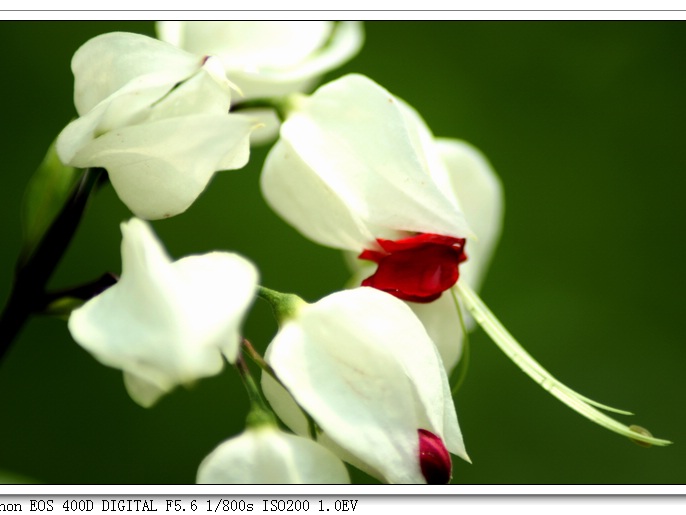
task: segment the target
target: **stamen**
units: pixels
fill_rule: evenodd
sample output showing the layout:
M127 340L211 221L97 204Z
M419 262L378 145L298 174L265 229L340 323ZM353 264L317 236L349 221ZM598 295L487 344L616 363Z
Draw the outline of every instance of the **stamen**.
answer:
M597 408L625 415L631 415L631 413L601 404L579 394L556 379L535 360L513 337L471 288L462 281L456 284L455 289L462 299L466 308L501 350L523 371L547 391L571 408L590 420L612 431L627 437L634 441L663 446L673 442L666 440L655 438L649 433L638 432L615 420L601 412Z
M451 387L451 395L454 398L464 381L466 376L470 358L470 347L469 336L461 306L454 288L450 288L450 292L456 309L458 314L459 322L459 328L462 333L462 348L460 357L458 362L451 373L449 379L449 383Z

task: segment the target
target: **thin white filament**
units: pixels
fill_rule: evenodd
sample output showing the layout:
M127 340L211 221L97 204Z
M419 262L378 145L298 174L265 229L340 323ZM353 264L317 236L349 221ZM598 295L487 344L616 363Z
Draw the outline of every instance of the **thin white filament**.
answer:
M457 292L461 297L468 311L502 351L523 371L546 390L565 404L590 420L610 430L634 440L661 446L667 445L672 442L645 435L632 430L627 426L615 420L595 408L599 408L616 413L627 415L632 413L601 404L579 394L556 379L535 360L516 340L507 330L471 288L463 282L458 282L455 287Z

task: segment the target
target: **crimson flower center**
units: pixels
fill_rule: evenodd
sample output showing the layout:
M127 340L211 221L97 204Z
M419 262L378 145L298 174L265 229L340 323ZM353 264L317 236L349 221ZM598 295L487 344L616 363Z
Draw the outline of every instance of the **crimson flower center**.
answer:
M465 239L423 233L412 237L396 240L376 239L382 250L365 250L359 255L359 259L369 260L379 264L376 272L362 282L362 286L369 286L389 293L403 300L424 303L432 302L440 297L441 293L454 285L459 277L459 264L467 259L464 251Z

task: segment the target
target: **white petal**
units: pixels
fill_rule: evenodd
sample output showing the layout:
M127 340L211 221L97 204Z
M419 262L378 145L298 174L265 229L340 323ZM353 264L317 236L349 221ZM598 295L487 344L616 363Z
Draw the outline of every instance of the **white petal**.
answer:
M263 194L270 207L307 237L321 244L341 249L360 250L374 245L375 239L361 220L329 185L323 181L318 173L307 165L293 149L288 141L281 139L275 144L266 158L260 181Z
M363 44L364 34L361 22L348 21L338 23L329 41L325 46L303 60L299 63L287 68L262 68L254 71L231 68L229 63L226 64L229 76L239 87L244 94L245 98L260 98L280 97L295 92L309 91L314 85L321 75L343 64L357 54Z
M409 135L412 140L414 147L422 150L417 155L423 160L422 165L428 172L441 194L459 210L462 211L458 199L454 194L450 177L443 160L433 134L427 124L415 109L401 99L397 99L401 111L406 120Z
M178 47L182 47L182 39L184 36L185 26L187 22L176 20L171 21L157 21L155 26L158 39Z
M218 80L207 70L203 69L182 83L177 85L170 93L154 105L145 121L152 121L166 118L188 116L199 114L226 114L230 107L230 88L227 82Z
M131 373L124 372L123 376L124 380L124 384L127 392L132 399L141 406L147 408L152 407L162 396L170 391L176 385L170 384L163 388Z
M115 32L101 35L91 39L78 49L72 60L72 68L75 78L75 86L74 101L79 114L83 115L105 99L130 82L145 79L172 86L196 72L202 64L202 57L193 55L168 44L149 37L130 33Z
M264 426L253 429L249 429L240 435L222 443L209 455L204 459L199 468L197 479L198 484L348 484L349 478L345 466L335 455L317 443L302 437L287 434L269 426Z
M191 256L178 260L172 265L184 288L182 300L184 304L183 308L185 317L191 325L189 332L191 337L208 347L221 349L229 362L234 363L239 350L240 336L240 327L244 313L246 313L254 298L258 277L257 271L253 264L238 255L224 252L212 252L198 256Z
M402 366L417 391L418 403L425 408L419 411L419 427L430 430L441 437L450 452L468 461L451 394L444 366L437 348L425 332L425 328L418 319L414 317L406 304L391 296L370 288L360 288L367 298L366 289L374 293L377 316L386 316L393 321L395 333L393 337L377 338L376 345L385 345L387 349ZM384 308L389 309L386 314L380 308L382 295ZM387 302L388 298L392 299L394 306ZM356 299L358 303L363 304L364 299Z
M242 109L241 114L249 116L255 120L258 125L256 129L251 134L251 145L256 146L270 144L278 137L281 123L276 113L273 109L266 108Z
M449 423L451 401L449 394L445 399L447 383L442 365L432 343L420 323L404 303L384 293L367 287L333 294L301 310L298 318L283 325L270 347L269 360L280 379L302 407L310 413L329 438L381 474L386 481L396 483L423 483L424 479L419 468L418 429L423 428L447 437L446 445L451 451L460 450L454 434L458 422Z
M430 303L415 303L409 302L408 304L421 321L438 350L447 373L451 371L460 359L462 351L463 331L451 292L444 292L438 299ZM463 316L467 317L467 312L463 309Z
M362 46L364 36L361 22L348 21L335 24L326 21L256 22L158 22L157 31L160 39L195 53L216 55L220 57L227 75L241 90L245 99L279 97L292 93L309 89L322 74L342 64L356 54Z
M141 404L150 405L160 395L179 384L189 384L197 379L218 373L223 366L222 351L234 359L238 343L238 328L254 295L257 279L255 268L243 258L229 253L215 253L191 257L172 263L147 224L136 219L122 225L122 274L119 282L71 313L68 327L75 340L104 364L125 370L127 387Z
M169 37L171 42L192 53L216 55L222 59L227 70L277 69L288 68L304 60L324 45L333 27L333 22L317 21L226 21L198 22L188 21L165 28L165 22L158 24L158 33L162 39Z
M491 259L501 232L504 207L502 184L484 156L477 149L463 141L448 139L437 139L437 145L448 172L454 193L459 199L466 218L475 234L476 238L470 238L466 246L467 261L460 266L461 281L466 281L473 289L478 290Z
M408 117L391 94L367 78L357 75L349 75L323 86L303 102L301 107L293 112L282 126L281 135L308 166L341 198L348 208L367 223L389 229L432 233L464 238L471 233L463 214L441 191L432 179L422 147L418 144L417 129L408 125ZM325 212L315 216L326 216Z
M363 23L355 21L345 21L337 24L328 44L298 66L293 68L287 73L281 73L281 81L300 79L320 75L341 65L358 53L364 41Z
M263 373L261 377L261 386L265 396L268 400L270 405L279 418L291 431L300 436L309 437L310 433L309 423L305 415L292 396L285 388L267 373ZM382 479L384 478L384 474L339 445L325 433L321 432L317 436L317 441L325 447L331 450L335 455L371 476ZM266 359L271 347L267 351Z
M61 161L66 165L73 166L73 160L75 155L95 138L100 124L106 112L107 108L104 104L101 107L97 108L69 123L59 134L56 141L56 150Z
M309 436L309 424L306 416L288 391L268 373L262 373L261 378L261 384L262 390L270 405L283 423L292 431L296 434L305 437ZM272 347L269 346L265 355L265 359L269 360L270 351Z
M72 165L79 167L103 167L107 169L111 181L121 200L138 216L149 219L165 218L185 211L205 188L214 173L218 170L243 167L247 161L249 150L249 135L254 126L252 120L238 115L197 115L165 119L140 125L132 126L109 132L82 148L71 161Z
M65 163L71 163L78 151L97 137L111 130L142 122L150 118L151 112L151 106L157 102L172 89L174 83L169 83L157 76L144 76L132 81L103 100L86 113L69 124L60 134L57 141L57 149L61 160Z

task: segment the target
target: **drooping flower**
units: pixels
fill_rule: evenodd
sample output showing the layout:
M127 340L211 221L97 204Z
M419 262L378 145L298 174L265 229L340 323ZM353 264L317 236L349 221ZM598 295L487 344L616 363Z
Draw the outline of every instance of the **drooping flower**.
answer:
M464 306L508 357L538 384L583 416L630 439L663 446L670 442L640 434L598 410L629 414L594 401L565 386L540 365L501 324L475 293L500 229L501 189L485 160L475 150L460 142L435 139L414 110L366 77L349 75L319 88L315 93L292 103L292 109L281 129L280 138L267 157L261 179L263 195L274 210L304 235L321 244L350 251L357 257L354 268L361 270L360 257L378 268L359 277L363 282L413 302L412 306L437 344L448 370L458 361L462 334L459 306ZM461 264L464 250L468 260ZM453 296L441 294L448 289Z
M190 384L200 378L217 374L223 367L223 356L234 363L239 350L239 331L242 320L255 295L258 272L249 261L235 254L219 252L187 257L174 262L169 257L147 223L135 218L122 225L122 275L117 283L72 312L69 321L69 329L74 339L103 364L123 370L127 391L136 402L147 407L176 386Z
M185 211L202 192L216 171L240 168L246 164L249 154L249 134L257 125L251 118L229 112L231 91L217 58L191 54L166 43L141 35L126 33L109 33L91 39L78 49L71 62L75 79L74 100L79 117L62 131L57 140L57 152L63 162L74 167L102 167L107 169L112 185L123 202L138 216L149 219L165 218Z
M241 100L278 97L309 89L322 74L339 66L354 56L360 50L363 40L363 31L361 22L300 21L166 21L157 23L157 31L160 39L195 54L209 54L218 56L229 80L238 86L242 94Z
M271 425L265 425L246 429L243 433L222 443L205 458L199 467L196 483L201 484L346 484L350 482L345 465L330 451L321 445L307 438L286 433Z
M322 431L316 438L344 460L389 483L420 483L449 480L451 471L449 452L468 460L446 376L440 357L420 321L402 301L372 288L363 287L332 294L312 304L305 304L284 323L268 348L265 356L285 390L269 376L264 374L262 382L265 395L279 417L298 435L311 435L307 421L298 405L309 414ZM427 435L432 435L435 448L442 446L448 450L442 455L427 450Z
M454 285L459 276L477 288L499 235L502 215L502 191L498 180L485 158L473 147L459 140L435 139L424 122L412 108L369 79L358 75L349 75L319 88L312 96L300 100L283 125L280 138L266 159L261 180L263 194L273 209L305 236L319 243L350 252L349 262L355 273L353 284L374 286L407 301L424 322L448 369L452 368L459 358L462 334L453 299L441 293Z

